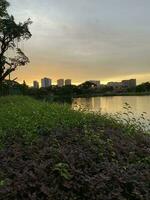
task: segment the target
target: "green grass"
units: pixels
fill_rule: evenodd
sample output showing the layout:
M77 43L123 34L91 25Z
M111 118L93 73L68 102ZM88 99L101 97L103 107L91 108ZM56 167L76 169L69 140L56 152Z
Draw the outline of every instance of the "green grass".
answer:
M82 124L84 119L83 114L70 110L70 106L66 105L50 104L45 102L41 102L28 97L20 96L7 96L9 97L4 97L0 98L0 130L3 135L6 132L11 132L14 130L21 130L23 134L28 137L34 137L40 129L40 128L49 129L53 129L62 127L67 128L78 127Z
M24 137L31 140L37 136L41 129L51 130L66 129L66 130L70 129L74 129L74 128L86 131L90 131L98 130L103 131L104 128L116 129L120 129L126 133L131 134L136 131L140 129L138 125L133 121L129 119L124 127L123 120L118 117L114 117L107 115L101 115L100 113L94 114L96 113L90 113L82 111L75 111L71 109L69 105L62 105L54 103L50 104L50 103L40 101L24 96L9 96L7 97L0 97L0 131L1 141L6 140L9 134L13 134L13 131L19 130Z
M76 126L78 126L82 123L83 117L82 119L82 114L77 112L71 111L68 105L48 104L50 103L42 102L38 101L28 97L20 96L7 96L9 97L4 97L0 98L0 131L2 132L16 130L16 129L20 130L26 135L29 137L35 135L40 128L46 128L50 129L62 127L69 128Z
M18 128L30 133L35 131L40 127L53 128L57 126L58 127L62 126L66 128L72 128L75 126L80 127L78 126L83 125L83 123L88 115L87 113L87 115L82 112L78 112L73 110L71 110L69 105L63 105L55 103L49 103L36 100L29 97L21 96L7 96L9 97L4 97L0 98L0 126L1 130L14 129L18 129Z

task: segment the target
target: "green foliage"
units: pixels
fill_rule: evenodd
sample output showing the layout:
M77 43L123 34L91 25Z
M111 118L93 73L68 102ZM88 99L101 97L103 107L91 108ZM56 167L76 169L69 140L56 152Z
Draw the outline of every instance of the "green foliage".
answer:
M111 117L116 120L118 124L123 125L123 126L125 129L126 133L133 135L133 133L136 133L140 131L141 132L146 133L144 132L150 133L150 119L146 119L146 115L147 113L145 112L141 113L140 117L136 118L132 110L132 107L127 103L125 103L123 108L124 110L124 112L117 113Z
M0 180L0 187L3 186L4 186L5 182L4 180Z
M69 129L69 128L77 126L78 128L83 123L84 117L82 120L82 113L76 112L70 109L69 105L64 105L52 104L45 102L41 102L33 99L29 97L19 96L7 96L9 97L4 97L0 98L0 128L3 132L3 137L9 133L10 134L12 130L18 129L23 131L25 137L30 138L36 137L37 135L38 129L39 131L41 127L49 128L47 129L64 128Z
M150 139L149 135L138 134L133 138L119 130L107 128L98 130L89 131L86 126L86 131L74 127L70 130L59 129L51 131L43 129L43 133L38 138L38 139L27 145L24 143L24 139L20 134L20 138L17 134L15 139L8 141L7 145L4 149L0 151L0 180L5 180L0 187L0 198L4 200L27 199L35 199L39 200L43 199L58 200L62 199L68 200L72 199L81 200L108 200L113 199L136 200L140 199L147 200L149 196L149 180L150 174L149 151Z
M144 83L143 83L137 86L136 89L137 92L150 92L150 82L146 82Z
M54 170L54 171L59 173L61 177L67 180L70 180L72 177L70 173L69 172L69 165L65 163L59 163L55 165Z
M20 84L15 81L6 80L4 81L3 82L0 88L0 96L15 95L19 95L26 94L27 89L28 91L28 86L24 84Z
M112 116L107 114L95 113L91 113L81 109L77 111L72 109L69 105L63 105L55 103L51 103L39 101L25 96L8 96L6 97L0 97L0 132L1 144L12 134L14 130L22 130L22 134L27 141L31 141L35 138L37 138L39 134L41 134L40 129L49 130L62 129L69 130L73 128L84 130L82 131L87 132L93 132L99 130L103 131L106 127L111 129L112 128L119 129L125 132L125 134L132 135L139 131L144 133L145 131L144 121L142 122L134 119L129 116L130 114L129 110L126 110L127 112L123 114L128 116L125 118L119 114Z

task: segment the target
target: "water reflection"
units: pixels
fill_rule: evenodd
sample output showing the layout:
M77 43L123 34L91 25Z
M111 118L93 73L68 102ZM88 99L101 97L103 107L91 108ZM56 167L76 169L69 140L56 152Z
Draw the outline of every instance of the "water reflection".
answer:
M137 118L141 115L141 113L145 112L147 113L146 116L147 119L150 119L150 96L118 96L114 97L100 97L84 98L80 98L74 99L73 103L73 107L75 107L75 105L77 105L83 108L87 109L91 111L96 111L94 112L100 111L103 113L111 113L122 112L124 104L127 103L132 107L132 110Z

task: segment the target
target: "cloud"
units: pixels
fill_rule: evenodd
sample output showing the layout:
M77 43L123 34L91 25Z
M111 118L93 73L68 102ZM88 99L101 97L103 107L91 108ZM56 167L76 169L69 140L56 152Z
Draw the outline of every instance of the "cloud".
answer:
M149 24L150 16L149 10L150 2L149 0L110 0L58 0L47 0L43 1L39 0L23 0L11 0L11 6L10 11L15 15L17 20L24 20L30 17L34 22L31 28L33 35L32 39L25 44L25 49L30 55L33 74L39 72L42 76L43 74L40 67L42 64L43 71L50 77L52 72L58 75L58 71L63 76L71 76L71 78L80 80L97 78L100 79L114 78L120 76L128 76L131 74L141 74L150 73L150 61L149 57L150 47L149 45L150 41L150 28ZM28 75L27 79L30 81L31 77L27 70L26 72Z

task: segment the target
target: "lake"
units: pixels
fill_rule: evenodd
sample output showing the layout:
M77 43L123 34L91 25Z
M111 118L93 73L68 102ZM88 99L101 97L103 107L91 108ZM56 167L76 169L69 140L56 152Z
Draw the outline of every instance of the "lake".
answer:
M109 113L113 114L117 112L124 112L124 111L123 107L125 103L127 103L132 107L132 111L137 119L141 114L141 113L146 112L145 117L145 118L150 119L150 96L114 96L112 97L101 97L83 98L75 98L72 105L74 107L72 108L79 107L86 109L90 111L95 111L93 112L101 111L101 113Z

